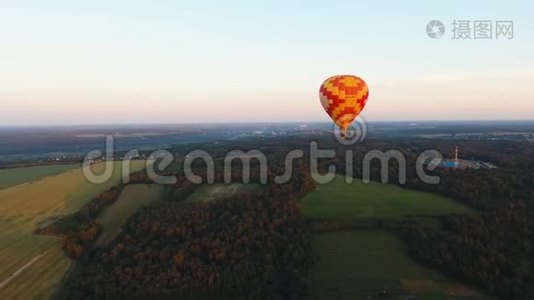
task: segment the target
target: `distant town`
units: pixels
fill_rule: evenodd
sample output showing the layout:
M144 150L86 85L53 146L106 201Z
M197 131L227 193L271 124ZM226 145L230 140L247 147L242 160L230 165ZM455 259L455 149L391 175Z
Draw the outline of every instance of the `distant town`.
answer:
M98 160L121 160L123 154L130 150L140 150L140 158L147 158L145 151L156 149L167 149L172 145L223 140L228 141L252 138L258 139L289 136L324 136L333 134L334 128L331 123L312 123L220 124L192 125L187 124L165 125L132 125L100 126L45 127L0 127L0 155L0 167L21 164L53 164L78 162L82 160L87 152L97 149L104 150L106 136L113 136L115 153L113 157L101 156ZM525 121L497 122L454 122L370 122L365 125L366 137L371 139L380 138L413 138L474 141L478 140L495 141L502 141L506 140L534 142L534 122ZM455 158L451 156L441 166L447 168L492 168L497 167L490 163L469 158Z

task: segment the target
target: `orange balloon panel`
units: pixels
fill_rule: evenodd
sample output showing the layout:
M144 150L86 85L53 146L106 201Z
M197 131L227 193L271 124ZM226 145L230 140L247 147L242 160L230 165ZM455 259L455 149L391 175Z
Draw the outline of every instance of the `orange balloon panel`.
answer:
M350 125L363 109L366 103L369 93L367 85L361 78L351 75L338 75L327 78L321 86L319 91L321 103L326 111L344 133Z

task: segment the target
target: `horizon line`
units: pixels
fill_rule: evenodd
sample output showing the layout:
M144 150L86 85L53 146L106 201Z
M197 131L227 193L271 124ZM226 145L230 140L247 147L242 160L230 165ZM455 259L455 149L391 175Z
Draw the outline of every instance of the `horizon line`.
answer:
M334 123L331 121L324 121L312 120L304 121L268 121L246 122L236 122L232 121L224 122L159 122L150 123L146 122L132 123L58 123L20 124L9 125L5 124L0 124L0 128L29 127L61 127L74 126L78 127L85 126L148 126L193 125L239 125L282 124L298 124L302 125L311 124L321 124ZM418 120L400 119L398 120L366 120L365 122L370 124L375 123L459 123L463 122L470 123L497 122L534 122L534 119L478 119L474 120L470 119L454 119L432 120Z

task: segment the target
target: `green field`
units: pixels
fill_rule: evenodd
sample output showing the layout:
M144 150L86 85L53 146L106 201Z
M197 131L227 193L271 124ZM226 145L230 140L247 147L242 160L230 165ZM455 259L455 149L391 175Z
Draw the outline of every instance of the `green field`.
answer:
M326 184L318 185L315 191L309 193L300 202L303 215L306 219L337 220L343 221L364 218L380 218L384 219L423 215L430 216L453 213L473 212L470 208L460 203L439 195L411 190L397 186L373 182L366 184L356 180L351 184L347 184L343 176L337 176L334 181Z
M393 233L376 229L374 230L344 230L312 233L313 249L318 259L312 277L314 295L319 299L376 299L379 292L387 290L392 299L402 299L406 296L415 295L423 299L480 299L484 297L462 284L450 279L436 271L418 265L410 258L404 245ZM351 184L346 184L344 176L337 176L333 182L321 185L304 197L300 202L304 218L309 220L352 221L371 219L399 219L412 216L434 216L453 213L475 213L472 209L453 200L439 195L411 190L397 186L373 182L366 184L356 180Z
M218 183L214 184L205 184L196 189L194 193L187 197L184 201L189 202L211 202L222 199L227 198L231 196L243 193L258 193L261 189L261 185L252 183L245 184L243 183L231 183L229 184Z
M57 175L57 174L76 168L80 167L80 164L60 164L56 165L48 165L40 166L24 167L5 169L0 169L0 190L6 188L15 186L37 180L47 176Z
M74 169L52 176L48 176L40 180L6 189L0 191L0 299L49 299L72 263L64 253L61 247L61 237L34 235L34 230L45 221L51 218L76 212L85 204L89 202L93 197L119 183L121 176L121 162L114 162L115 167L111 180L101 184L94 184L87 181L82 172L81 168ZM132 171L143 169L145 165L144 160L132 161ZM90 167L97 173L103 171L104 164L100 163Z
M386 289L390 295L392 299L405 299L399 296L416 295L423 299L482 299L481 295L465 286L451 280L436 271L419 266L409 257L403 244L396 236L389 232L378 230L351 230L347 231L339 231L315 233L312 238L312 245L317 258L312 281L313 294L319 299L376 299L377 294Z
M96 242L96 246L105 246L114 240L121 231L121 226L126 222L129 217L143 207L144 207L157 200L165 199L165 191L163 185L149 184L130 184L125 187L116 201L104 210L98 220L102 225L103 229L102 233Z

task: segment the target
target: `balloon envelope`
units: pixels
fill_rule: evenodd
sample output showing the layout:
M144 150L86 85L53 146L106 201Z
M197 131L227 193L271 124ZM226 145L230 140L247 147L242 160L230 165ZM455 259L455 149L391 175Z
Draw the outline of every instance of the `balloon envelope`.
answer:
M350 125L363 109L367 101L368 95L369 93L367 85L361 78L353 75L335 75L325 80L321 86L319 93L322 106L336 124L344 134Z

